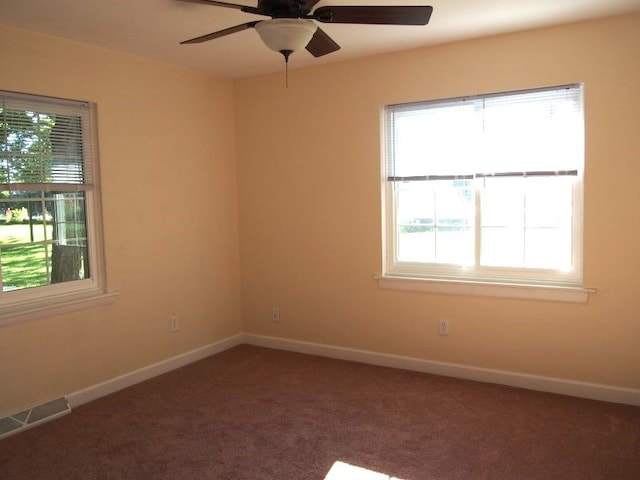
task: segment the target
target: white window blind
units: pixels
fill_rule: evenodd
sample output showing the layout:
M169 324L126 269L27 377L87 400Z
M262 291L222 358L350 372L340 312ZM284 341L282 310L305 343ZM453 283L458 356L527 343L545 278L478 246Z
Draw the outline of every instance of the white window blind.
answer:
M0 122L9 128L4 128L2 143L4 147L0 154L0 189L5 190L83 191L91 188L93 184L94 147L91 143L90 123L90 108L87 103L43 97L26 96L10 92L0 92Z
M540 89L507 94L487 95L392 106L388 106L386 172L388 181L417 180L462 179L491 176L576 175L582 158L582 152L576 149L575 138L582 126L575 119L581 115L581 90L578 84L560 88Z

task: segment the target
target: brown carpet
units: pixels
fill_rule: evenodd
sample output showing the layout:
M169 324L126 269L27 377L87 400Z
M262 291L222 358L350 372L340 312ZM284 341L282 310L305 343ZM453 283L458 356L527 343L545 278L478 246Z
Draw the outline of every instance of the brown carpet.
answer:
M554 395L243 345L75 409L70 415L0 441L0 476L3 480L26 479L238 479L323 480L331 470L331 479L344 463L355 467L340 480L360 478L356 473L370 471L373 478L395 477L408 480L435 479L640 479L640 408Z

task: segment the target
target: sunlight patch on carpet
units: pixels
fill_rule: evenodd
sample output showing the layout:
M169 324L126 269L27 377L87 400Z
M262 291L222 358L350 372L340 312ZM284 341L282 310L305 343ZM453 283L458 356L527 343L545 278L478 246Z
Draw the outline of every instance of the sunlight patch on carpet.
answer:
M364 468L348 464L340 461L336 461L331 468L324 480L401 480L395 477L391 477L385 474Z

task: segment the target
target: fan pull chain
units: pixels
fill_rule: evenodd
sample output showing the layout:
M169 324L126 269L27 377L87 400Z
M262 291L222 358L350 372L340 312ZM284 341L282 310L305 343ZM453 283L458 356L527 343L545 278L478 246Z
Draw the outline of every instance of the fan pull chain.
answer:
M285 78L286 88L288 89L289 84L288 83L288 59L292 52L294 51L290 50L282 50L281 49L280 54L281 52L285 59Z

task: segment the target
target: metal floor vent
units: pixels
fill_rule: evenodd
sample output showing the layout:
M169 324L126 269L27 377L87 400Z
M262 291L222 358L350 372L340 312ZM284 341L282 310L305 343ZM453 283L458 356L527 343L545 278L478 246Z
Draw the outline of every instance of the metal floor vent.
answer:
M40 424L70 413L71 408L65 396L47 402L0 419L0 439L4 438Z

